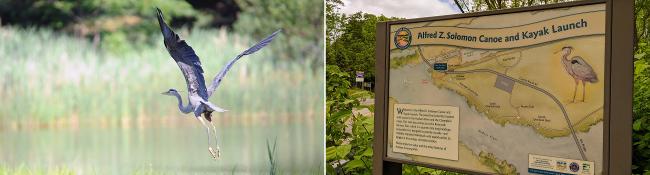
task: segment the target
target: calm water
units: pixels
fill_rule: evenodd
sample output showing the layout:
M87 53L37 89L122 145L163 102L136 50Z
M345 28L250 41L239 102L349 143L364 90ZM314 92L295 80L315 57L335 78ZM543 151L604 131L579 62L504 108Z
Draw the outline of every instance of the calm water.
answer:
M54 167L65 167L81 174L128 174L140 171L148 171L177 174L268 174L270 167L266 144L267 139L272 141L277 137L277 148L276 152L278 168L281 174L323 174L323 153L322 122L315 120L314 124L306 124L302 122L283 124L271 124L263 126L246 125L234 126L217 126L222 154L220 160L214 161L207 150L207 136L203 127L198 124L172 128L152 127L141 129L104 128L80 129L75 131L64 129L48 129L33 131L0 131L0 165L11 167L24 166L35 169L46 169Z

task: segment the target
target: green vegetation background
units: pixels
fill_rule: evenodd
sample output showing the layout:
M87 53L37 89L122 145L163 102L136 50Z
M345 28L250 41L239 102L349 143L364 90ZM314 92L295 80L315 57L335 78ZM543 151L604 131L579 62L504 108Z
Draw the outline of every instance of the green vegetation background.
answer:
M343 14L338 11L341 6L346 5L340 0L326 0L326 92L326 133L327 174L370 174L372 165L372 132L373 120L372 116L363 117L351 113L353 109L368 108L359 104L359 99L372 98L372 92L359 90L351 86L353 72L359 70L366 72L366 80L370 82L374 81L374 70L375 26L377 22L397 19L383 16L378 16L361 12L350 15ZM650 87L650 0L635 0L636 40L634 63L634 96L633 149L633 173L650 175L650 130ZM539 5L563 2L568 0L457 0L455 4L466 12L472 12ZM407 165L403 167L403 174L457 174L449 172L421 167ZM347 125L357 128L368 128L369 130L352 129L351 133L343 132ZM370 106L371 111L375 108ZM352 119L353 123L348 123Z
M210 100L233 112L217 115L229 117L233 120L255 124L264 123L280 123L287 120L301 122L319 122L323 120L323 32L323 2L319 0L222 0L218 1L178 0L0 0L0 87L0 131L62 129L66 128L123 127L127 125L137 128L136 122L163 120L185 116L178 111L176 99L159 94L170 88L186 91L185 82L177 67L163 46L155 14L155 7L159 7L163 12L167 21L195 50L201 59L208 82L233 57L262 38L279 29L284 30L268 47L253 55L239 61L226 77L225 82ZM50 170L31 169L31 164L24 167L6 167L0 164L0 174L53 174L73 174L72 167L63 167ZM216 11L223 6L234 9L236 17ZM322 124L310 125L317 135L322 135ZM212 6L195 6L204 2ZM249 119L263 116L263 120ZM311 142L299 146L313 146ZM228 116L233 114L240 114L245 116Z
M226 78L235 83L228 83L216 93L224 101L229 102L229 109L257 113L267 112L280 113L300 113L319 110L322 89L323 29L322 2L317 0L248 0L224 1L234 3L234 8L241 9L234 24L215 27L214 22L224 17L209 9L200 9L183 0L63 0L59 1L39 0L22 1L0 0L0 14L4 15L5 19L0 18L0 59L3 63L0 67L0 105L0 129L16 122L26 122L49 123L59 119L77 115L96 117L119 114L109 117L109 121L141 115L152 117L176 115L175 100L158 94L170 88L185 90L183 78L163 46L155 14L155 7L161 8L167 20L196 51L204 65L206 78L212 78L227 61L249 46L278 29L283 29L281 36L261 52L239 62ZM267 101L286 101L291 104L275 103L269 107ZM285 99L267 99L279 94ZM237 83L237 78L249 78L240 81L250 84Z

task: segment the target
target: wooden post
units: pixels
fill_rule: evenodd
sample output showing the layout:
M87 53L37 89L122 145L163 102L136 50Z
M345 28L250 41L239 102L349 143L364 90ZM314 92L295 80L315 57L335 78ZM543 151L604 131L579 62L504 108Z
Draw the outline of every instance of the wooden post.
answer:
M632 110L633 104L633 54L634 38L633 34L635 29L634 12L634 0L609 0L607 8L611 14L608 14L610 37L609 36L610 47L607 47L611 57L610 62L611 67L610 77L611 93L609 99L610 106L609 115L609 131L608 135L609 141L605 156L609 164L607 174L613 175L622 174L631 174L632 156L632 119L633 114Z
M386 58L387 52L387 36L388 26L386 22L378 22L376 29L376 43L377 41L375 52L376 61L375 65L376 67L375 84L381 86L375 86L375 118L373 152L374 150L373 161L373 175L400 175L402 171L402 164L393 162L386 161L383 159L386 155L384 144L387 122L386 118L387 114L386 112L387 106L386 102L387 86L386 87L388 73L386 69L387 62Z

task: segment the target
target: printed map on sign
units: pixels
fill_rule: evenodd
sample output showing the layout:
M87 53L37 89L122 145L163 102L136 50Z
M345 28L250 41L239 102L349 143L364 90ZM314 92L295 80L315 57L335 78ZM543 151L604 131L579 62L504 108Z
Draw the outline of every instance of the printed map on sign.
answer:
M605 51L605 4L587 5L587 6L479 17L394 25L390 26L390 47L388 139L387 153L388 157L486 173L511 174L552 174L557 173L580 174L602 174L602 160Z

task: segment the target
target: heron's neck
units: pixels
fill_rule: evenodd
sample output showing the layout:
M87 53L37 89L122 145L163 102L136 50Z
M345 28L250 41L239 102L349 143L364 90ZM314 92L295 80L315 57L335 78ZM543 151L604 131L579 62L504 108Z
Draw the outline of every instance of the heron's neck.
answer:
M173 95L177 98L178 102L178 106L180 111L185 114L190 113L192 111L191 108L190 103L189 105L189 102L187 106L183 106L182 98L181 98L180 94L176 93L173 93Z
M568 60L568 56L569 56L571 52L570 51L566 51L566 53L565 51L562 57L564 60Z

